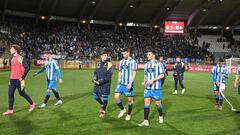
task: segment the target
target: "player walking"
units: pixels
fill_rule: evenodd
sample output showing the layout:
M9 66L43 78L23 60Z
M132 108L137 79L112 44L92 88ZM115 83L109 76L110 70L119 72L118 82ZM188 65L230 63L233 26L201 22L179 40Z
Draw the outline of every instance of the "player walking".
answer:
M12 115L14 112L13 108L14 104L14 94L16 89L18 89L19 94L23 97L28 101L30 105L28 111L31 112L35 109L35 105L36 105L28 95L26 94L25 89L25 80L28 73L30 69L29 65L27 63L20 54L21 49L20 46L14 44L14 45L11 46L10 51L11 55L13 56L11 60L11 67L10 82L8 94L9 100L9 106L7 111L2 114L5 115Z
M149 62L148 61L145 65L144 72L145 72L144 81L142 82L142 86L145 87L144 94L144 121L138 125L141 126L149 126L149 122L148 120L150 109L150 105L151 99L153 99L155 100L155 104L157 108L159 115L159 123L163 123L163 112L161 100L162 98L162 92L161 79L164 78L165 74L165 72L163 66L160 62L156 60L156 54L155 50L149 50L147 54L147 58Z
M60 84L64 83L63 82L61 76L60 68L59 67L56 60L53 59L51 54L49 53L51 52L45 52L44 56L45 62L44 66L36 73L35 72L34 77L46 70L47 80L47 90L45 98L43 102L39 107L39 108L43 108L47 106L46 105L50 97L51 93L52 92L53 92L57 100L58 100L56 104L53 105L59 105L63 104L62 100L61 99L58 91L57 90L57 77Z
M118 118L120 118L126 113L126 109L123 106L121 98L121 94L125 94L123 95L128 98L128 111L125 120L130 120L131 118L131 114L133 106L134 88L134 82L136 74L137 66L136 61L130 57L130 49L126 48L124 48L122 52L123 59L120 62L118 76L118 83L117 87L115 91L115 96L114 96L120 109L121 109L119 115L118 113Z

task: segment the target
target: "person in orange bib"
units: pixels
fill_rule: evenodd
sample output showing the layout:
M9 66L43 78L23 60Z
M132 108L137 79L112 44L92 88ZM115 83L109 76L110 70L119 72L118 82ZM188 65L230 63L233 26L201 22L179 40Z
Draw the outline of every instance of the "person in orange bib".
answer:
M7 111L3 113L4 116L8 115L12 115L14 112L13 108L14 104L14 94L16 89L18 89L19 94L23 97L28 101L30 105L28 111L31 112L35 109L36 104L32 100L26 93L25 90L25 81L28 71L29 73L30 68L26 61L23 58L19 53L20 53L21 49L18 45L15 44L11 46L10 51L11 55L13 56L11 60L11 67L10 82L8 94L9 98L9 106Z

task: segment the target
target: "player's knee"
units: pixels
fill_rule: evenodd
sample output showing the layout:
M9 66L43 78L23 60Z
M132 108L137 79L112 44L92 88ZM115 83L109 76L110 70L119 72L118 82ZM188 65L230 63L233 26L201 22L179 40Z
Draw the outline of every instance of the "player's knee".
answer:
M94 99L96 100L100 97L95 94L93 94L93 99Z
M26 95L27 94L23 91L21 91L20 93L19 91L20 96L25 97Z
M134 98L130 97L128 99L128 104L133 104L133 99Z
M114 98L117 100L121 99L120 98L120 94L119 93L115 93Z

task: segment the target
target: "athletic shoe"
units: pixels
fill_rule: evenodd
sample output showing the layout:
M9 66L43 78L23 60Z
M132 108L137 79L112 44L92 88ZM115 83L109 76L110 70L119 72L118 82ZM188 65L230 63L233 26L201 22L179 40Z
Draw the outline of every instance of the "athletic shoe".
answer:
M178 93L176 89L172 94L174 95L178 95L176 94Z
M122 109L124 110L121 110L118 116L118 118L120 118L126 113L126 109Z
M159 122L160 124L163 123L163 116L159 116Z
M181 94L184 94L185 93L185 89L182 89Z
M54 106L61 105L63 104L62 100L58 100L57 103L53 104L56 105Z
M2 114L2 115L6 116L9 115L13 115L14 111L9 109L7 111Z
M46 106L45 102L44 104L43 102L42 104L37 107L40 108L45 108Z
M102 113L103 109L103 107L101 107L98 111L100 115Z
M219 106L219 111L222 111L223 110L222 106Z
M29 106L29 107L28 111L31 112L35 109L36 105L36 103L34 101L33 104Z
M149 126L149 124L148 120L145 120L141 123L137 125L141 127L144 126Z
M128 114L125 118L126 122L127 121L131 120L131 115Z
M105 116L105 111L102 111L99 116L101 118Z

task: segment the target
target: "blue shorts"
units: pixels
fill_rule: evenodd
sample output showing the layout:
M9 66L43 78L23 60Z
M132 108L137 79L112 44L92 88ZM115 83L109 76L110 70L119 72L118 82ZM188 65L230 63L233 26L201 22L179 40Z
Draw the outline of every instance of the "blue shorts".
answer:
M53 81L49 80L47 82L47 89L54 90L56 91L57 89L56 90L57 85L57 81Z
M93 94L94 95L100 97L104 96L102 95L108 96L110 93L110 89L106 90L107 89L95 89L94 87Z
M219 91L219 86L218 86L215 84L214 83L213 90L215 91Z
M162 90L151 90L145 89L144 92L144 98L152 98L156 100L161 100L162 98Z
M117 84L117 87L115 91L115 93L125 94L124 95L124 96L129 97L133 97L134 95L134 83L132 86L131 90L128 89L126 85L119 84L118 86Z

